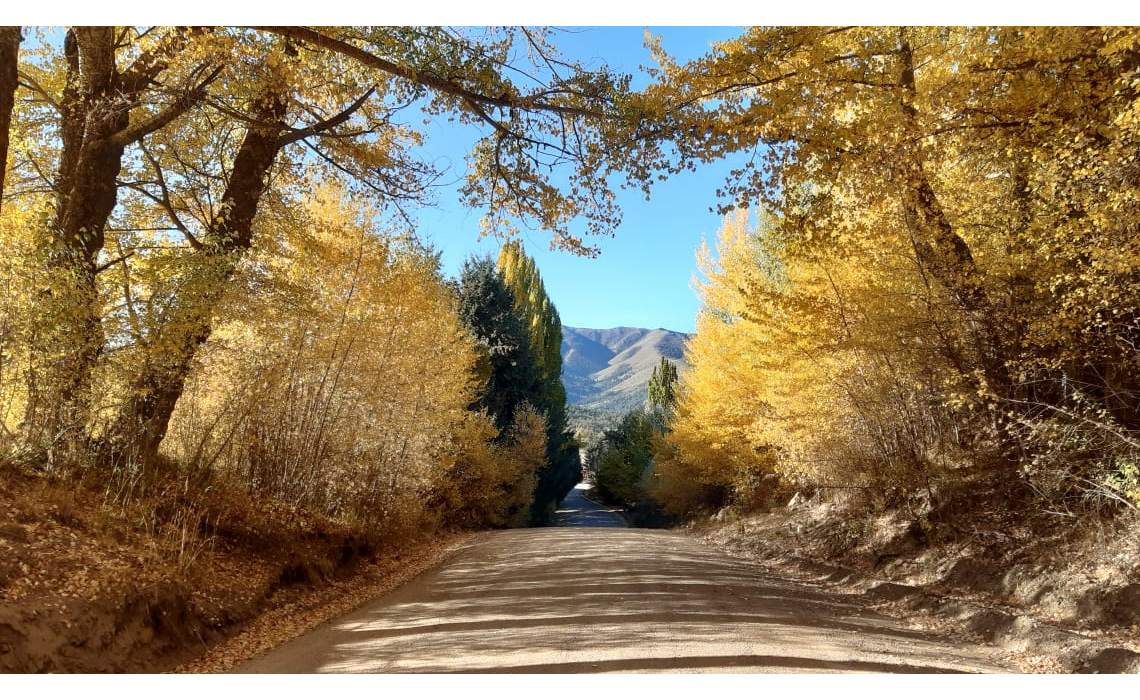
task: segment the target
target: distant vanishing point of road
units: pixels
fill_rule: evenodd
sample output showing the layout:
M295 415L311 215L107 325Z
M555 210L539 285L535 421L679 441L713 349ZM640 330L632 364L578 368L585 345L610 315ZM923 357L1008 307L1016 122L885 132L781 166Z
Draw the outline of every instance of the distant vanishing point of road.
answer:
M811 584L780 579L756 564L707 549L683 533L625 528L620 516L586 500L580 487L565 500L558 514L560 527L487 532L433 570L361 607L236 668L238 673L405 673L796 672L945 673L1011 671L990 659L985 649L912 630L899 621L860 610L841 595Z
M580 484L569 493L558 509L556 515L556 525L560 527L626 527L627 523L620 514L620 510L615 508L609 508L589 500L585 496L588 484Z

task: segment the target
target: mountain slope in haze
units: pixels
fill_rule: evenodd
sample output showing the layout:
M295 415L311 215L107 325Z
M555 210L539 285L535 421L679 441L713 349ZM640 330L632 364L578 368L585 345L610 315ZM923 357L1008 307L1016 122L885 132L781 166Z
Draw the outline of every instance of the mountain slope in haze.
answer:
M564 326L562 348L563 369L562 377L568 404L613 413L622 413L642 406L646 400L647 384L661 357L667 358L683 371L687 368L682 351L689 335L669 330L622 327L606 329L577 328Z

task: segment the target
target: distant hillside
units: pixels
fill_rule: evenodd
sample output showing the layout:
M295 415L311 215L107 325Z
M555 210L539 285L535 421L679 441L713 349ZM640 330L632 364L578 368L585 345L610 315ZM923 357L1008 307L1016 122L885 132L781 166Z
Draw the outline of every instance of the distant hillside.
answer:
M595 410L617 414L642 406L646 399L647 384L654 368L662 356L674 362L682 372L687 368L683 358L683 347L689 335L669 330L622 327L606 329L564 327L562 348L563 368L562 376L569 404Z

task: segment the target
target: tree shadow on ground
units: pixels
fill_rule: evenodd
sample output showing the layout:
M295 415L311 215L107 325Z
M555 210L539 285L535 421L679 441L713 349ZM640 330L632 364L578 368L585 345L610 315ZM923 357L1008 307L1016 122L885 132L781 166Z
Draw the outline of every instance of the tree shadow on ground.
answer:
M547 528L493 533L454 557L447 565L243 667L238 672L397 672L576 673L665 671L943 673L1006 670L988 663L976 649L964 648L859 609L851 598L811 584L765 576L751 564L703 549L698 543L678 533L625 529Z

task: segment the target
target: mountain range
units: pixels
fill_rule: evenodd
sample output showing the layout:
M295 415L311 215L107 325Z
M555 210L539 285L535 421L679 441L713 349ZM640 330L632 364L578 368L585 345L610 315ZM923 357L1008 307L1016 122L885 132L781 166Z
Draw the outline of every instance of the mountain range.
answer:
M669 358L682 373L688 366L684 360L683 351L688 334L668 330L621 327L606 329L577 328L564 326L562 330L562 380L567 393L567 404L597 411L618 414L643 406L647 396L647 384L661 357Z

